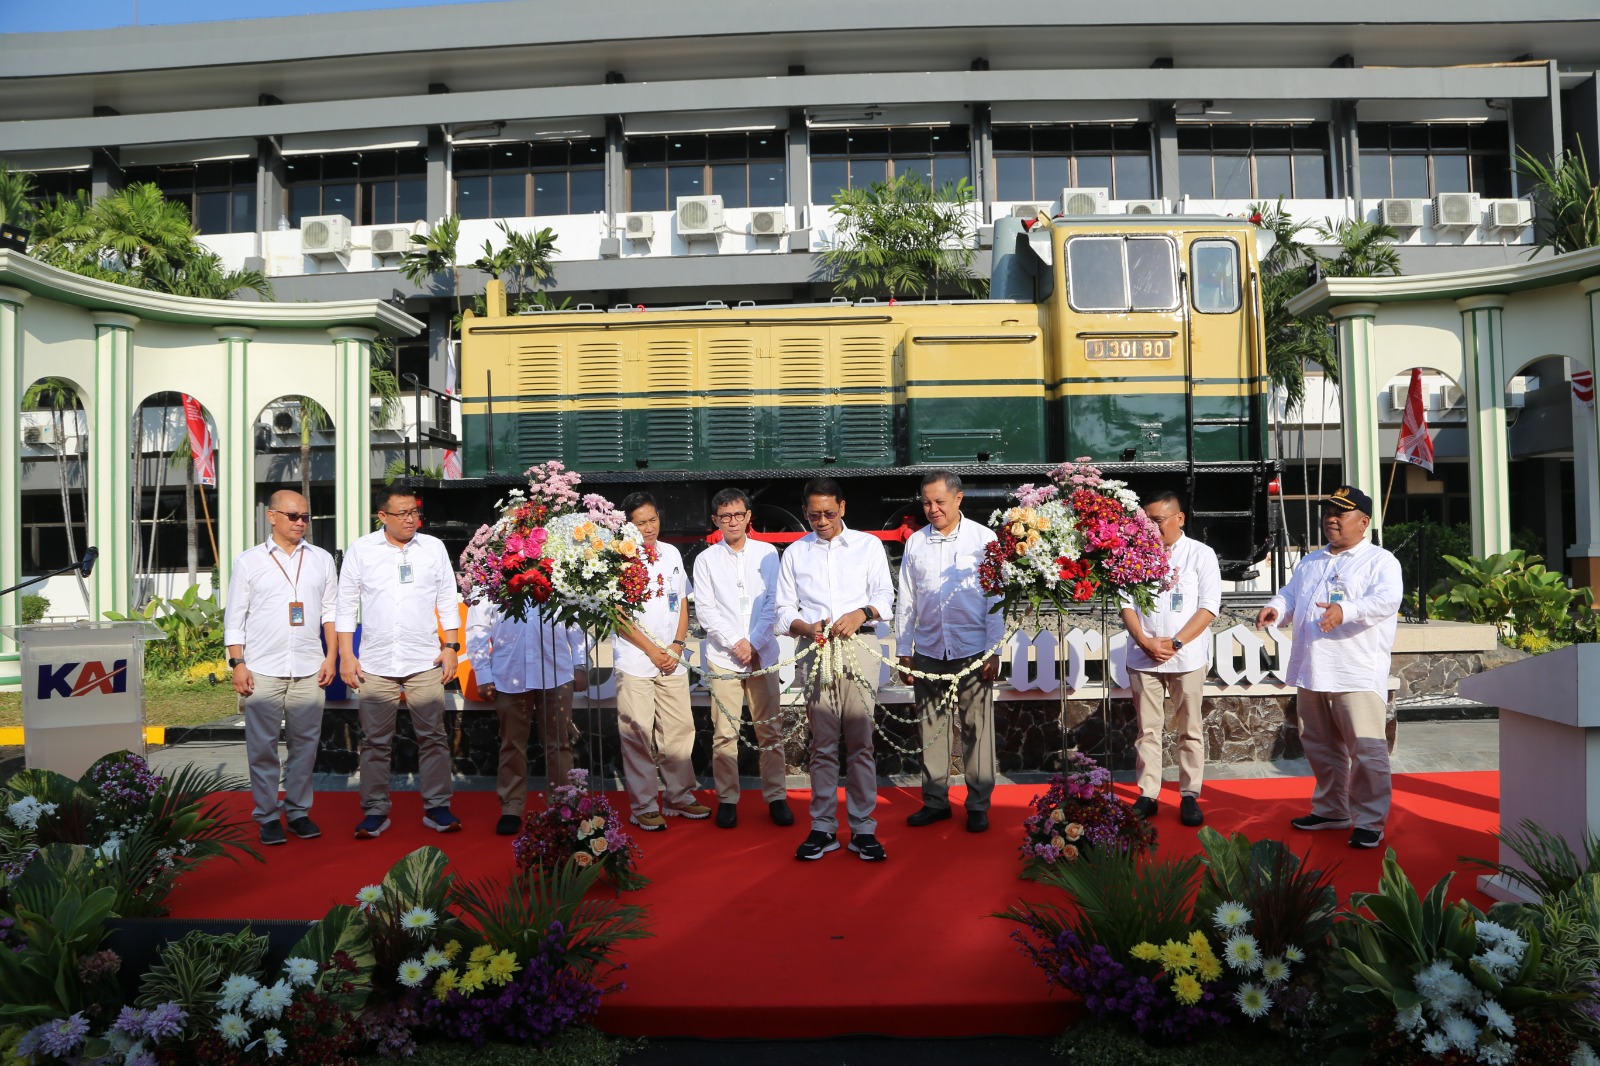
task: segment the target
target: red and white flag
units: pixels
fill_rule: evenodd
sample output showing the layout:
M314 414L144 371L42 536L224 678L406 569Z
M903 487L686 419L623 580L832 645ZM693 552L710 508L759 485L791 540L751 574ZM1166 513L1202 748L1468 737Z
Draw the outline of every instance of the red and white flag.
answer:
M216 486L215 453L215 443L209 426L206 421L202 407L196 399L186 394L181 393L191 449L195 464L195 475L197 483L207 486Z
M1594 407L1595 401L1594 374L1590 370L1573 370L1571 379L1574 398L1585 407Z
M1420 466L1432 473L1434 467L1434 450L1426 420L1421 368L1413 368L1404 414L1395 456L1396 460Z

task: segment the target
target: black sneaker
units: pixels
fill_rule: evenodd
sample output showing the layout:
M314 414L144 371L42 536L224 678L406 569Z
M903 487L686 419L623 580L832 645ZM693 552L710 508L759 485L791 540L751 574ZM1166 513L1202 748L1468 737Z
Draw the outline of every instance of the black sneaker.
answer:
M1158 803L1156 799L1149 797L1142 796L1132 804L1133 813L1137 816L1147 820L1156 816L1158 809Z
M938 821L947 820L953 816L950 807L936 808L925 805L907 817L906 824L911 827L923 827Z
M1314 814L1309 814L1291 820L1291 826L1295 829L1304 831L1339 830L1350 828L1352 822L1347 818L1329 818Z
M305 815L288 822L288 830L300 839L313 839L322 836L320 828Z
M719 803L715 818L715 823L719 828L730 829L736 827L738 819L737 810L737 805L733 803Z
M881 843L872 834L858 834L852 836L848 846L851 851L856 852L863 861L870 862L882 861L886 859L886 853Z
M797 849L795 857L799 860L818 860L827 853L839 849L839 844L835 834L813 830Z
M266 846L283 845L286 841L283 825L276 819L270 822L259 824L259 842Z
M1197 827L1204 824L1205 818L1196 796L1182 796L1180 807L1180 821L1182 825L1189 827Z
M515 835L521 830L523 820L519 815L504 814L497 820L495 831L496 835L507 836Z
M966 830L970 833L979 833L986 832L990 826L987 811L968 811L966 817Z
M769 813L772 821L778 826L785 827L794 825L795 819L793 812L786 800L769 801Z
M1363 828L1356 828L1352 832L1348 842L1349 847L1359 849L1373 849L1378 847L1382 842L1384 835L1382 830Z

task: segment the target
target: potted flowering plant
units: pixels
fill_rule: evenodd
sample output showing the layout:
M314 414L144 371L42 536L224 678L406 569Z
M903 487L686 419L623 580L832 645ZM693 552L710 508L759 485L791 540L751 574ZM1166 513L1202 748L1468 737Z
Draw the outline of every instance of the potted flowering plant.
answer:
M552 869L569 859L580 868L594 866L620 890L636 890L649 883L635 868L639 850L604 794L588 790L588 772L580 768L569 771L569 783L551 788L546 809L527 815L521 832L512 845L519 871L534 868Z
M1059 865L1078 861L1087 851L1097 848L1114 848L1121 851L1143 851L1155 847L1156 831L1149 821L1140 817L1111 790L1111 773L1080 752L1068 752L1064 771L1053 779L1047 792L1034 798L1030 815L1024 821L1021 854L1025 864L1022 877L1032 879Z

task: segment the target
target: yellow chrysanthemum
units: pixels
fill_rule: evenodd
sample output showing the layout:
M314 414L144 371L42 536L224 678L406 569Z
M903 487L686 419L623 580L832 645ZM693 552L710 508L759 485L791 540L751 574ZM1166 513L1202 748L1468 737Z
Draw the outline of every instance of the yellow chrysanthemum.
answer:
M486 985L486 975L484 969L480 966L475 966L467 969L460 979L459 986L460 991L469 996L483 989Z
M441 1002L445 1000L449 992L458 986L458 972L452 968L443 971L437 976L433 987L435 998Z
M494 949L488 945L480 945L473 949L468 959L469 963L479 964L484 962L494 955Z
M1192 969L1195 964L1194 952L1188 945L1177 941L1169 940L1160 947L1160 960L1163 967L1170 970L1185 971Z
M1132 949L1131 954L1135 959L1148 962L1156 960L1160 954L1159 949L1151 942L1141 942Z
M1172 983L1173 994L1178 1003L1185 1005L1192 1005L1200 1000L1202 988L1198 979L1192 974L1184 973L1176 977Z
M516 973L516 955L508 950L499 953L489 960L485 968L487 978L496 985L501 986L505 985Z
M447 958L453 961L458 955L462 946L458 940L452 939L446 944L442 950Z
M1212 955L1208 954L1198 959L1196 971L1202 981L1208 983L1215 981L1222 976L1223 971L1221 962Z
M1190 933L1187 941L1190 947L1194 949L1197 954L1210 952L1209 942L1202 931L1197 929Z

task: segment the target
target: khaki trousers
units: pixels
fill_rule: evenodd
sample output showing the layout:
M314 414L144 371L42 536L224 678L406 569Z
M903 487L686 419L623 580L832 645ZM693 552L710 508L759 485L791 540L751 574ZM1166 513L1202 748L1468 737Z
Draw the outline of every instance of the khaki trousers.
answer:
M737 803L740 795L739 757L738 745L742 708L747 698L757 743L760 747L759 761L763 799L769 803L785 799L787 769L783 747L779 700L780 682L776 672L739 679L711 679L708 684L712 699L711 709L713 724L712 767L719 803Z
M309 814L313 799L312 775L320 739L325 697L315 675L299 678L276 677L255 673L252 695L239 698L245 724L247 755L254 807L252 817L258 824L277 820L283 812L292 821ZM286 742L286 764L281 767L277 748L281 724ZM282 803L279 799L280 771L284 794Z
M963 768L967 789L965 808L970 812L987 812L996 777L992 684L981 680L976 669L960 680L955 706L962 738ZM951 772L951 736L957 725L940 706L949 684L916 678L913 684L922 746L922 801L924 806L941 810L949 807L948 789ZM957 673L975 661L975 656L946 660L915 653L912 658L913 670L944 674Z
M449 742L444 725L444 696L441 669L434 667L402 677L388 677L368 673L360 691L359 720L363 735L360 747L360 799L364 813L387 815L390 809L391 751L399 701L403 692L418 745L419 783L424 810L449 805L452 794L452 772Z
M625 782L633 814L641 815L659 810L659 797L664 785L665 801L671 807L684 807L696 802L692 792L696 784L691 761L694 734L687 670L668 676L641 677L617 672L617 703ZM652 758L652 741L658 754ZM658 762L661 786L657 782Z
M814 670L807 668L800 683L806 695L808 718L812 737L809 767L813 794L810 806L812 830L835 834L838 827L839 744L842 737L846 751L846 787L848 820L853 835L875 835L877 824L873 816L877 800L877 769L874 754L874 715L879 662L867 650L856 648L860 673L875 682L867 693L857 681L847 678L831 684L820 684Z
M1312 813L1326 818L1351 819L1354 828L1384 830L1392 796L1390 760L1386 735L1386 708L1384 699L1374 692L1320 693L1298 688L1296 702L1300 738L1315 779Z
M1163 737L1166 703L1171 697L1181 795L1197 796L1201 793L1205 755L1205 747L1202 729L1203 691L1206 668L1181 673L1162 673L1129 669L1129 687L1139 726L1136 748L1136 773L1141 796L1156 799L1161 787L1163 763Z
M574 764L571 730L573 685L569 682L556 688L516 693L497 691L495 703L501 738L497 776L497 792L503 815L521 816L524 812L528 785L528 743L535 710L539 711L539 733L545 756L546 790L568 783L568 775Z

